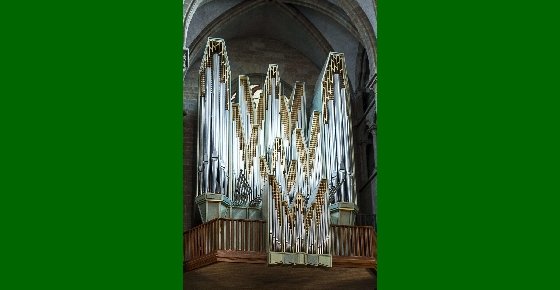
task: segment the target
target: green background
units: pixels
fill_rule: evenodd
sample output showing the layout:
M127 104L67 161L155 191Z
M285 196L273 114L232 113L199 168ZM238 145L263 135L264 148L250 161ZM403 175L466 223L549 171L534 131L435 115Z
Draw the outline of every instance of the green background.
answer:
M0 207L3 289L182 289L182 144L181 1L144 3L129 1L99 1L89 2L2 4L3 45L0 120L2 130ZM379 84L379 284L379 289L557 289L558 136L556 8L527 2L463 2L387 1L380 3Z
M379 76L378 154L379 274L379 289L559 289L556 262L558 258L558 152L558 83L557 6L537 2L503 1L472 1L464 2L442 1L386 1L379 4Z
M3 229L1 246L3 270L0 289L182 289L182 1L143 2L137 1L116 1L70 2L47 2L2 4L3 24L4 35L3 48L2 115L2 161L3 165L1 210Z

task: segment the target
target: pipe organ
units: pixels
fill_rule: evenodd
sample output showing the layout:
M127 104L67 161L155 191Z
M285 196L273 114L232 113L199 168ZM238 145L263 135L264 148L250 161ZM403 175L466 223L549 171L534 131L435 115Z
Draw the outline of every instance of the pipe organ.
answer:
M323 70L322 79L320 90L320 97L323 115L323 121L321 124L323 133L322 137L326 144L323 161L325 165L330 192L329 191L331 203L340 202L357 203L355 185L353 174L354 170L351 117L350 111L351 105L347 96L347 76L344 63L344 55L337 53L331 53Z
M304 264L330 267L332 263L330 248L330 223L353 224L354 214L358 211L354 175L351 112L350 102L348 98L348 83L343 53L330 53L321 74L311 113L307 113L305 82L296 82L290 97L283 95L278 66L274 64L269 65L262 92L253 94L249 77L241 75L238 79L236 96L232 99L230 91L230 70L225 44L222 39L209 38L199 72L200 89L199 110L197 203L203 222L220 217L229 217L250 219L261 218L267 221L266 238L269 264Z
M223 194L229 197L229 139L229 108L230 104L229 93L229 86L230 70L224 41L217 41L209 40L206 49L199 73L200 77L199 120L199 149L198 175L199 187L198 194L211 193Z

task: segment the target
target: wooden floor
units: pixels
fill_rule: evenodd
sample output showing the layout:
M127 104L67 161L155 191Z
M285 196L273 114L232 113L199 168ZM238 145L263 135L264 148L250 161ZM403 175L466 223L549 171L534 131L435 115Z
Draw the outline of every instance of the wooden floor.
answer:
M189 271L218 262L228 262L262 264L267 264L267 253L261 253L238 251L218 250L185 263L183 271ZM364 268L377 269L377 263L375 259L364 257L340 256L333 256L332 261L332 266L335 267L358 268Z
M184 268L183 271L189 271L212 264L218 262L248 263L252 263L267 264L267 254L265 253L248 252L240 251L217 250L203 256L199 257L184 264Z
M376 289L377 278L367 269L361 268L329 268L325 269L319 268L300 268L276 266L271 267L264 264L234 263L219 262L188 272L184 273L184 289L190 289L194 290L201 289L269 289L280 290L285 289L294 290L317 289L367 289L372 290Z

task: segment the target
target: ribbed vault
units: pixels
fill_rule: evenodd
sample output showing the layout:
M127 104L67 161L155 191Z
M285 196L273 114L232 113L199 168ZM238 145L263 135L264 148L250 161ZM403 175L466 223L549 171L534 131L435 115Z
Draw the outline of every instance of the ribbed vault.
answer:
M376 19L370 20L376 11L372 11L371 7L376 8L375 2L371 0L332 0L328 1L302 0L186 0L184 7L184 49L189 51L190 59L189 64L193 64L201 55L207 37L219 37L226 40L231 39L252 36L260 36L272 38L285 43L300 51L320 67L330 51L344 52L346 56L349 71L355 71L361 68L361 64L358 58L360 46L364 49L368 57L370 78L376 70ZM350 72L350 82L355 83L355 74Z

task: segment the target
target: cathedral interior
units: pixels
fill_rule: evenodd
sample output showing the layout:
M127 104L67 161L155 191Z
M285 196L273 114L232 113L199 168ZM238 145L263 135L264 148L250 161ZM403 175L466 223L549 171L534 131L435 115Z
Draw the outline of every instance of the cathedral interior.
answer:
M296 287L307 289L376 289L377 267L377 0L183 0L183 108L184 252L184 289L207 289L219 287L237 289L285 289ZM276 246L272 244L275 231L284 239L288 230L292 242ZM342 152L330 162L331 152Z

